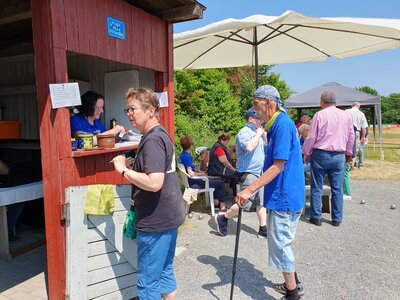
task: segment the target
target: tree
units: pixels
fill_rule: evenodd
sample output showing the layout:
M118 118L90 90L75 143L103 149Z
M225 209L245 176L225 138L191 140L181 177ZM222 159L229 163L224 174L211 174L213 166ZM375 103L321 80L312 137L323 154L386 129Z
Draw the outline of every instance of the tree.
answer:
M400 94L398 93L393 93L386 97L382 96L381 98L382 112L382 118L384 123L387 124L400 124Z
M246 110L252 106L253 95L255 88L255 72L254 67L242 67L238 68L213 69L178 71L174 73L175 85L175 111L176 143L177 149L180 149L179 142L180 138L185 135L192 135L196 146L211 146L220 132L229 132L231 136L235 136L244 123L244 114ZM280 75L272 71L272 66L260 66L260 84L269 84L275 86L280 93L283 100L287 99L293 92L284 81L280 80Z
M255 67L240 67L238 68L230 68L224 69L228 76L228 81L231 85L233 90L234 95L240 99L241 108L243 114L248 108L252 106L253 96L255 89L256 84L255 79ZM275 87L279 92L283 101L289 98L294 92L286 83L286 82L280 79L280 74L278 73L272 72L273 66L263 65L259 65L259 85L271 85Z
M399 124L400 122L400 94L396 93L392 93L387 97L381 96L382 123L387 124ZM379 94L376 90L372 88L367 86L366 86L361 87L356 89L372 95L378 96Z
M377 91L374 89L368 86L364 86L362 87L356 88L356 89L365 93L371 94L372 95L377 96L379 95Z
M377 91L374 89L368 86L363 86L355 89L358 90L362 92L376 96L378 96L379 95ZM365 115L368 121L368 124L372 124L373 122L373 118L371 114L373 113L372 111L364 109L361 105L361 110Z
M185 71L174 72L175 78L176 128L176 136L178 144L180 138L184 135L191 135L195 142L200 140L200 145L210 146L215 140L216 135L221 132L228 132L232 135L235 135L242 125L242 119L240 113L239 101L232 93L226 78L226 73L217 69L209 69L205 70Z

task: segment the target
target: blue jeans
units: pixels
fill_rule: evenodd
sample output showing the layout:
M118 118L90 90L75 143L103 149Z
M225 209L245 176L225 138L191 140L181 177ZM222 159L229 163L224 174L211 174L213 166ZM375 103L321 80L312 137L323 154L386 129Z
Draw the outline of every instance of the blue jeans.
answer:
M267 216L268 239L269 259L268 265L283 272L295 272L295 260L291 246L295 236L297 225L301 215L302 210L296 211L275 211L269 209Z
M354 125L353 127L354 131L354 139L355 137L354 141L353 148L352 158L355 158L356 157L357 143L357 129Z
M214 195L214 199L218 200L220 202L226 202L226 192L225 183L221 179L213 178L209 178L209 187L215 189L213 195ZM190 186L191 188L204 189L205 187L205 181L204 181L200 179L193 180L192 178Z
M359 162L358 167L363 167L364 155L364 148L365 144L363 143L359 143L359 154L358 152Z
M331 200L331 212L333 221L341 221L343 216L343 183L345 172L345 167L346 161L344 153L324 151L316 149L314 149L311 155L311 182L310 205L310 217L314 219L321 219L321 199L324 177L327 173L331 188L332 197Z
M304 173L310 172L310 167L311 169L310 163L304 163L303 166L304 169Z
M161 295L176 291L176 282L174 273L173 264L175 254L176 242L178 230L174 230L157 233L148 233L137 231L137 250L138 278L137 289L138 295L141 300L146 300L161 299Z

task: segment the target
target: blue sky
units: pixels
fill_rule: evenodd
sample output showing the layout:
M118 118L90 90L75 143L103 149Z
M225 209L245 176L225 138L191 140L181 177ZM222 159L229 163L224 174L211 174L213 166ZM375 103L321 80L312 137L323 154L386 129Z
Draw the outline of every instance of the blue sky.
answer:
M176 33L201 27L210 23L228 18L235 18L240 19L255 14L262 14L274 16L280 15L287 10L292 10L309 16L320 17L347 17L370 18L385 18L400 19L400 0L336 0L332 1L324 0L197 0L206 7L203 19L175 24L173 29ZM303 92L328 82L335 81L349 87L369 86L377 90L380 95L386 96L392 93L400 93L400 48L356 57L338 60L332 59L326 62L316 63L301 63L278 65L272 70L281 74L281 79L285 80L289 86L297 92Z

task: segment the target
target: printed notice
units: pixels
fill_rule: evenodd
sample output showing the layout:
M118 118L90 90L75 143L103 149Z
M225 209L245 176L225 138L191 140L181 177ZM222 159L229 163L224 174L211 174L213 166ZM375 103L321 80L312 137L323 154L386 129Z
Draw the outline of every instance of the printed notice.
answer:
M63 107L69 107L81 105L81 99L80 95L79 86L77 82L73 83L51 84L49 84L51 100L52 100L52 109Z
M157 96L159 100L160 105L161 109L163 107L168 107L168 94L167 92L164 92L160 93L155 93Z

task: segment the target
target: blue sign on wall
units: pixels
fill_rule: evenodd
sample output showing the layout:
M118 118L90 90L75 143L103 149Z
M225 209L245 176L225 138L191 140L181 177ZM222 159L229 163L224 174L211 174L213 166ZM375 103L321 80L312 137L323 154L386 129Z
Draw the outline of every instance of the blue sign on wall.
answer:
M118 20L110 17L108 17L107 20L107 24L108 34L109 36L123 40L125 40L125 26L124 22Z

